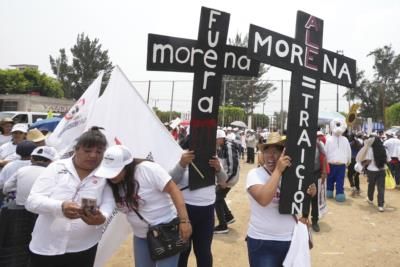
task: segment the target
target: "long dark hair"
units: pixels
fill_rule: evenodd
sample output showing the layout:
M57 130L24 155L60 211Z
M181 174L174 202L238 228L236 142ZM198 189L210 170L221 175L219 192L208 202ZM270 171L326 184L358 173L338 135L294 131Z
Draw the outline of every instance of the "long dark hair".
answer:
M137 210L139 205L139 200L138 193L140 185L137 181L134 176L137 165L144 161L149 161L145 159L134 159L131 163L127 164L124 168L125 174L124 178L121 183L116 184L112 183L109 179L107 179L108 183L111 187L113 194L116 203L125 203L130 210ZM123 196L121 196L121 189L123 192Z
M375 137L375 139L372 145L374 159L377 167L380 169L384 167L384 165L387 161L387 156L385 148L383 145L382 141L377 137Z

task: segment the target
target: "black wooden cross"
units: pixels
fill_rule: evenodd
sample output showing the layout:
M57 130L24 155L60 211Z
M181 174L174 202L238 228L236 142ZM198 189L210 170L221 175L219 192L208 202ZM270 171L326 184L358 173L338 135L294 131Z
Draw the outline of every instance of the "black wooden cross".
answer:
M208 165L208 161L211 157L216 155L216 134L218 115L220 91L223 75L258 76L259 63L251 61L247 56L246 48L237 47L226 45L230 14L220 11L202 7L201 12L198 40L192 40L152 34L148 36L147 70L194 72L193 90L190 127L190 149L195 151L196 157L194 163L202 175L191 165L189 171L189 189L195 189L215 184L215 171Z
M348 87L354 87L356 80L356 61L346 57L329 51L322 48L323 32L323 20L298 10L297 17L295 39L280 34L254 25L250 25L249 36L248 55L252 59L288 70L292 72L289 102L286 152L292 159L292 166L285 171L281 182L280 201L280 213L290 214L308 212L309 205L303 205L306 195L306 189L312 181L313 173L318 115L320 80L323 80Z

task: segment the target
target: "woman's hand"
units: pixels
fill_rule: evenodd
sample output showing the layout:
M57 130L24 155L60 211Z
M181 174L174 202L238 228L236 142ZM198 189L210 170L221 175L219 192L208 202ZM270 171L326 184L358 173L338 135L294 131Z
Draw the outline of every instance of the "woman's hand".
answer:
M75 202L69 201L64 201L62 204L62 212L64 215L66 217L70 219L77 219L81 217L82 210L79 204Z
M179 230L181 239L185 241L186 242L188 241L192 233L192 229L191 225L189 221L184 221L186 222L181 222L179 225Z
M310 226L310 223L308 217L300 217L298 220L304 224L308 226L309 224Z
M195 158L195 156L194 151L192 151L188 150L190 151L185 151L182 155L180 160L179 163L182 166L180 167L186 168Z
M86 224L91 225L99 225L103 224L106 220L106 219L100 211L101 210L97 209L92 212L82 212L81 217L81 218Z
M219 160L215 155L214 157L210 159L208 163L209 163L210 166L216 170L216 172L220 172L221 170L221 165Z
M284 148L278 160L276 165L276 169L281 173L283 173L284 172L286 168L291 166L291 158L289 156L285 155L285 151L286 149Z

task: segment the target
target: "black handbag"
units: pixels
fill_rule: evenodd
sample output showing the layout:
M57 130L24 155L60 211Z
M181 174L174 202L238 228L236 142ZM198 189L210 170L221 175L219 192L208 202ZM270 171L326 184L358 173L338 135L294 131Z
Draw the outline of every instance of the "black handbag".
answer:
M186 250L189 248L189 242L186 242L181 239L179 233L179 227L180 221L178 217L167 223L158 224L153 226L148 223L136 210L134 210L141 220L147 223L149 227L147 234L147 239L148 247L151 259L155 261L170 257Z

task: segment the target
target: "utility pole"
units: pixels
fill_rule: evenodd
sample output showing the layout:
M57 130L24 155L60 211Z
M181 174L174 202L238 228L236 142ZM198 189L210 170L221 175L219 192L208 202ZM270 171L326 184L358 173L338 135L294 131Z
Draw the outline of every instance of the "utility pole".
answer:
M337 87L336 102L336 112L339 112L339 86L337 83ZM339 54L343 55L343 50L337 50L336 53Z
M175 81L172 81L172 88L171 99L170 108L169 121L173 120L172 119L173 102L174 94L174 87Z

